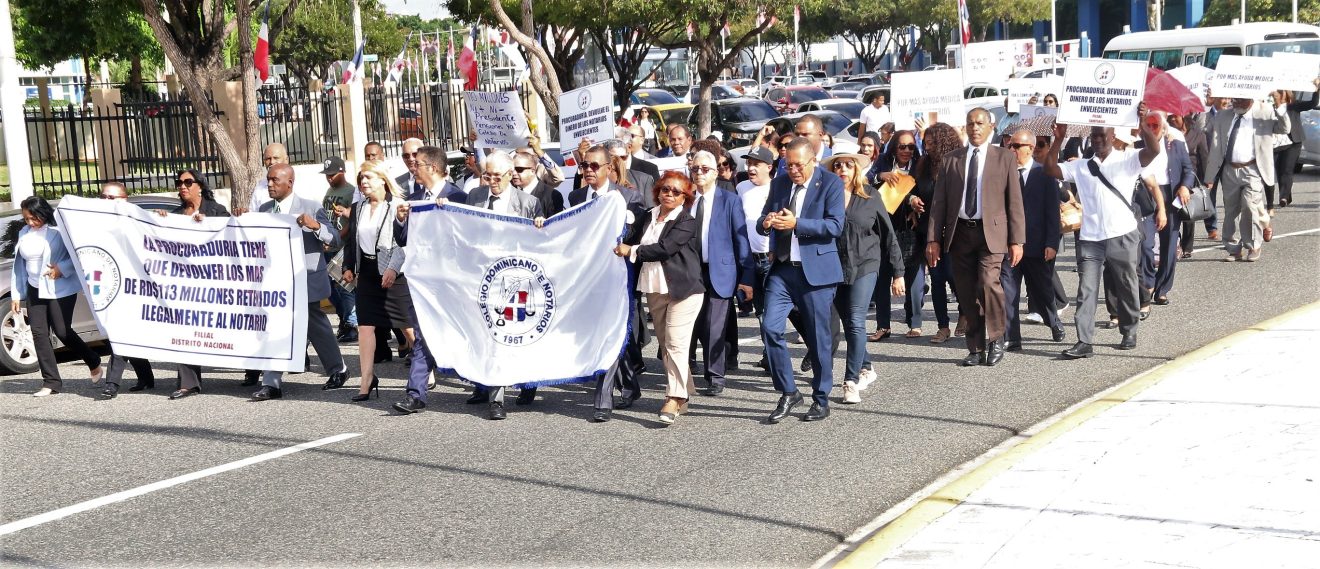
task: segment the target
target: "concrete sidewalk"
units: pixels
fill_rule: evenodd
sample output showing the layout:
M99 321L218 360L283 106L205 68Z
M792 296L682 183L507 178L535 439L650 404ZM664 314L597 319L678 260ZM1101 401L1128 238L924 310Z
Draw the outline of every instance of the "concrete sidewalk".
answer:
M965 568L1272 567L1320 567L1320 362L1320 304L1312 304L1228 337L1164 365L1077 409L1046 429L941 488L886 525L833 566L897 568Z

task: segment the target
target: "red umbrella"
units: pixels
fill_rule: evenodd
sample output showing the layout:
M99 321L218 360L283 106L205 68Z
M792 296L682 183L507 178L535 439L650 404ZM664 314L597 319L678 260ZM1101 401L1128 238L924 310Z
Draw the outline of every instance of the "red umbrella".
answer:
M1183 116L1194 113L1206 111L1201 97L1191 91L1181 82L1174 77L1155 67L1149 67L1147 76L1144 101L1149 109L1162 111Z

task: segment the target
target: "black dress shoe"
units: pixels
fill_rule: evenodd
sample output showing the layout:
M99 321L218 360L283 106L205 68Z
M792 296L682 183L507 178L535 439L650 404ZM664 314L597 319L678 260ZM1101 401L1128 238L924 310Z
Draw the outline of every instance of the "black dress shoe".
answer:
M260 383L261 373L260 371L250 370L245 372L244 379L239 385L245 387L258 385Z
M1052 329L1052 341L1057 342L1062 342L1065 338L1065 330L1062 326Z
M358 341L359 337L356 328L349 328L336 337L339 343L354 343Z
M182 388L175 391L168 397L172 400L179 399L199 393L201 388L195 387L193 388Z
M393 359L392 353L388 352L376 354L373 360L374 363L382 363L391 362Z
M807 373L811 372L813 368L813 364L812 360L808 357L804 357L800 365L800 369L802 373Z
M343 387L346 382L348 377L346 372L337 372L330 374L326 382L321 389L325 390L336 389Z
M119 389L118 385L112 384L108 384L105 389L101 392L101 396L106 399L112 399L116 397Z
M150 380L146 381L138 380L138 382L133 386L129 388L129 392L135 392L142 391L148 389L154 389L154 380Z
M504 420L507 416L502 403L498 402L492 402L489 407L488 418L491 420Z
M779 400L777 406L767 419L768 424L776 424L783 420L792 410L796 406L802 403L804 399L800 392L793 392L795 393L782 395Z
M1157 297L1151 302L1155 305L1159 305L1163 306L1168 305L1171 303L1167 297Z
M739 370L739 361L735 358L726 358L725 363L727 370Z
M611 411L607 409L597 409L593 412L592 419L593 422L600 423L607 422L611 420Z
M716 383L714 383L699 392L704 395L711 396L719 396L725 389L724 385Z
M807 413L803 416L802 421L807 422L813 422L822 420L826 418L830 415L830 411L829 407L822 407L817 403L813 403Z
M476 404L487 403L489 400L489 392L486 390L477 388L465 402L467 404Z
M986 353L984 366L993 366L1003 360L1006 350L1005 343L1002 339L990 343Z
M259 401L282 398L282 393L281 389L268 386L264 386L259 390L251 395L252 399Z
M614 409L623 409L630 408L639 397L616 397L614 400Z
M961 363L962 366L970 366L983 365L986 361L986 356L985 352L971 352Z
M768 370L769 366L767 358L763 357L755 364L757 368L758 367L764 370Z
M532 404L535 400L536 392L535 387L521 389L515 401L515 404L520 406Z
M1124 335L1120 343L1116 348L1120 350L1131 350L1137 348L1137 340L1135 331L1134 331Z
M409 396L403 401L394 403L393 408L405 414L411 414L419 412L425 408L426 404L422 401L411 396Z
M1004 343L1004 350L1012 352L1020 352L1023 348L1021 342L1017 341L1009 341Z
M1075 359L1088 358L1093 356L1093 348L1091 344L1084 343L1079 341L1072 347L1062 352L1062 357L1069 359Z

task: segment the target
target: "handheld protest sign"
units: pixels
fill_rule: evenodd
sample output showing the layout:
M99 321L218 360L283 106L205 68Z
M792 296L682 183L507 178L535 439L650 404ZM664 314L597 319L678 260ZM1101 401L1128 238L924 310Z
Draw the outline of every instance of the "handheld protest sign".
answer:
M1148 63L1144 61L1119 60L1088 58L1070 58L1065 69L1063 92L1059 96L1058 123L1127 128L1137 127L1139 121L1137 109L1144 96Z

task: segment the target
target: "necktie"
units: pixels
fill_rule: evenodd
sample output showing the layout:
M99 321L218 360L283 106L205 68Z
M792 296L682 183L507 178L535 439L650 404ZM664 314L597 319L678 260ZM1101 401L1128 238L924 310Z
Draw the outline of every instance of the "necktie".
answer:
M1231 163L1235 141L1242 119L1242 115L1237 115L1234 119L1229 135L1225 153L1224 164L1227 165Z
M704 195L697 192L696 199L696 203L693 209L693 215L698 223L698 227L695 235L696 241L696 247L698 252L702 254L702 261L705 262L704 246L702 237L704 228Z
M277 214L282 213L281 208L279 202L276 202L273 209L273 213Z
M776 259L780 261L789 261L791 258L791 245L792 235L790 231L777 231L775 233L775 247ZM794 186L788 205L788 209L797 215L797 208L796 204L799 193L805 189L802 185L798 184Z
M588 202L589 201L596 199L597 199L598 195L597 191L593 189L590 193Z
M425 191L429 199L429 191L418 182L414 181L414 188L413 193L415 194L419 192Z
M500 199L499 196L492 194L488 201L487 210L494 210L495 205L496 201Z
M978 211L977 206L977 194L979 162L979 148L974 148L969 163L966 177L964 210L967 218L974 219Z
M418 184L418 189L423 192L424 198L426 200L432 200L434 197L433 192L428 188L426 188Z
M1025 187L1026 183L1027 176L1025 167L1020 167L1019 170L1020 179L1020 183L1021 187Z

